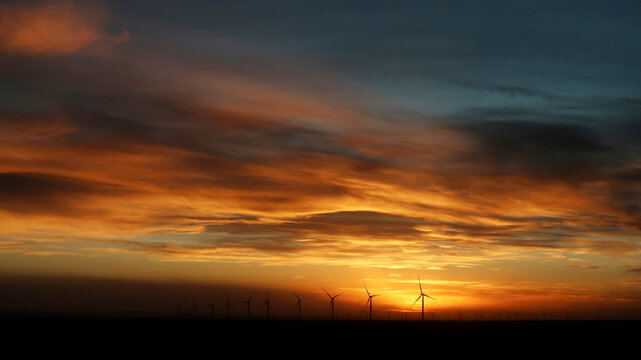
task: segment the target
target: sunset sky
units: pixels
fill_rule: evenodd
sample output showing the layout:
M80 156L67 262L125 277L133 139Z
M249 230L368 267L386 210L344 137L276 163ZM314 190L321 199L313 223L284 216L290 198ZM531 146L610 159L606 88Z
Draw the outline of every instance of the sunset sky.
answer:
M187 309L194 297L203 306L215 295L220 309L228 293L238 317L253 290L257 317L268 287L281 317L294 316L295 290L304 297L309 316L326 317L328 300L321 288L337 293L337 313L357 319L366 303L363 280L374 294L377 316L395 316L407 310L419 294L417 275L431 299L427 310L447 319L462 309L467 314L523 313L638 318L641 314L641 2L631 1L222 1L113 1L2 1L0 7L0 283L6 291L0 300L0 311L75 310L99 311L144 310L172 313L177 298Z

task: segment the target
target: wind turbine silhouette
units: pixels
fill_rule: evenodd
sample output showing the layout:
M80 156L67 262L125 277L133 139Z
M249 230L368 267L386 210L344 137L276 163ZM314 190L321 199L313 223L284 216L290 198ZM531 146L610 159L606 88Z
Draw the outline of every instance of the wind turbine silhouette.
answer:
M251 300L253 296L253 292L252 292L249 297L247 301L242 301L239 303L243 303L247 304L247 319L250 319L250 306Z
M227 293L226 296L226 302L224 306L224 307L226 310L226 318L229 319L230 317L230 309L232 305L229 301L229 298Z
M269 293L267 289L267 298L266 300L261 307L261 308L266 306L266 319L269 320L270 312L270 304Z
M298 319L301 320L301 308L302 298L299 297L295 291L294 292L294 293L297 299L297 305L298 315Z
M417 298L410 308L411 309L416 303L420 298L422 300L421 315L421 320L424 321L424 298L427 297L433 300L436 300L423 292L422 285L421 286L420 276L418 276L418 278L420 293L419 297Z
M195 319L197 316L197 310L198 306L196 302L194 297L192 297L193 303L193 315Z
M180 317L180 309L181 307L180 302L178 299L176 303L174 306L174 307L176 310L176 314L179 319Z
M211 317L213 320L215 307L214 301L215 297L212 297L211 303L207 305L207 306L211 308Z
M373 294L375 295L370 294L365 284L365 282L363 282L363 284L367 293L368 297L367 303L365 304L365 308L367 308L368 303L369 305L369 316L370 322L373 318L372 315L373 297L375 297L379 295L377 294Z
M334 301L336 297L337 297L344 293L342 292L336 295L332 296L323 288L322 288L323 290L327 295L330 299L330 303L329 308L331 312L331 320L334 320Z

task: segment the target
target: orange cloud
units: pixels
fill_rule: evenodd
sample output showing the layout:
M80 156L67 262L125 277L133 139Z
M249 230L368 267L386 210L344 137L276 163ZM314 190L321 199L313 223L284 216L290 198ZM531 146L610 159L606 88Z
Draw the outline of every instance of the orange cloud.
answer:
M91 7L86 4L80 6L72 0L65 1L46 2L35 5L7 5L0 7L0 48L8 53L21 54L70 54L89 47L103 48L112 46L130 38L128 33L125 29L122 34L116 35L102 34L102 28L106 19L104 7L93 4Z

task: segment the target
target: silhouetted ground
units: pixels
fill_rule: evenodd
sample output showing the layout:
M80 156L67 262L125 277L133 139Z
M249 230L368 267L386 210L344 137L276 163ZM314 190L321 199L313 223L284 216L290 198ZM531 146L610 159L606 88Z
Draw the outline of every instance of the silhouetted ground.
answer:
M210 356L217 357L224 348L232 348L234 353L288 351L303 349L330 355L341 349L366 349L370 354L378 349L425 352L440 351L497 353L517 350L520 354L532 352L553 354L560 349L572 353L584 353L593 348L612 349L611 355L622 349L638 348L641 332L641 321L389 321L338 321L234 320L123 318L78 318L5 316L1 320L6 334L3 338L9 346L28 341L25 349L42 347L54 351L77 351L81 348L93 349L87 355L102 353L147 354L211 352Z

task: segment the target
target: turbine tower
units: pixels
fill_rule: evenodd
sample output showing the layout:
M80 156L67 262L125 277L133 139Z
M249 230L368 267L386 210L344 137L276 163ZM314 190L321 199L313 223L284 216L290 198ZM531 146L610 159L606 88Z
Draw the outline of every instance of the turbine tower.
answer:
M371 321L373 318L373 314L372 310L373 304L373 297L375 297L379 295L377 294L373 294L375 295L370 294L364 282L363 283L368 296L367 304L366 302L365 307L366 309L368 304L369 304L369 320Z
M261 307L261 308L266 306L266 319L269 320L270 314L270 302L269 293L267 289L267 296L266 300Z
M420 279L420 276L418 276L418 278L420 293L419 297L417 298L410 308L411 309L416 303L420 298L422 300L421 315L421 319L423 322L424 318L424 298L427 297L433 300L437 300L424 293L422 287Z
M229 319L230 317L230 309L232 305L229 301L229 298L227 293L226 298L226 302L224 306L224 307L226 310L226 318Z
M252 292L247 300L248 301L243 301L239 302L242 303L247 304L247 319L250 319L250 307L251 299L253 296L253 292Z
M197 316L197 310L198 306L195 300L196 299L192 297L193 305L193 315L195 319Z
M336 295L332 296L323 288L322 288L323 290L327 295L330 299L329 309L331 312L331 320L334 320L334 301L336 297L337 297L344 293L342 292Z
M215 297L212 297L211 303L207 305L207 306L211 308L211 316L212 320L214 318L214 314L215 306L214 301Z
M177 318L180 318L180 309L181 307L180 302L178 299L176 303L174 306L174 307L176 310L176 314Z
M299 297L295 291L294 292L294 293L297 299L297 306L298 316L298 320L301 320L301 308L302 298Z

